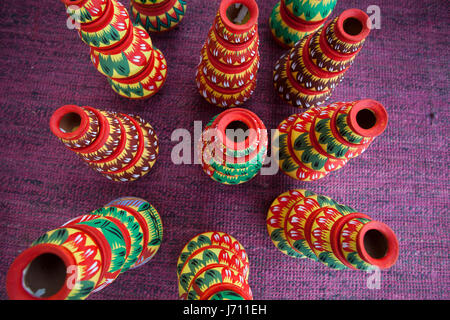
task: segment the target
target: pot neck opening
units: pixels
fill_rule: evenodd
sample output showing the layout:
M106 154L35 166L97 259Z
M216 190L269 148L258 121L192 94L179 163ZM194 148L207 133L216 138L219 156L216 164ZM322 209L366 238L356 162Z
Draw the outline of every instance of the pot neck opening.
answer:
M81 117L78 113L72 112L70 112L66 114L60 119L59 126L59 130L63 132L64 133L71 133L77 131L81 124Z
M25 290L34 297L39 298L48 298L58 293L63 288L66 278L67 272L67 268L64 261L57 255L52 253L44 253L33 259L23 271L22 283Z
M244 25L249 21L251 16L249 8L245 5L241 3L233 3L227 8L226 13L227 17L229 21L236 25Z
M369 109L362 109L356 113L356 121L358 125L362 128L367 130L372 128L376 125L377 121L376 117L373 111Z
M348 35L355 36L359 35L363 30L363 25L360 20L357 19L353 17L349 17L343 21L343 29Z
M231 122L227 125L225 130L227 139L230 141L237 143L243 142L247 140L249 136L249 127L244 122L237 120Z
M366 232L363 239L364 248L368 255L374 259L381 259L385 257L388 251L388 241L384 235L378 230L373 229Z

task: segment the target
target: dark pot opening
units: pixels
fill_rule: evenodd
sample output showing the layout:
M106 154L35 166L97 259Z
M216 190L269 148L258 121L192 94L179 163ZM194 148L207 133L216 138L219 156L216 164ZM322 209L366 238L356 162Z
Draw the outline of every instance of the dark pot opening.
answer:
M378 230L373 229L366 232L364 236L364 247L366 251L371 257L375 259L379 259L383 258L386 254L388 250L388 242L385 236Z
M357 123L361 128L365 129L369 129L375 126L377 121L375 114L369 109L362 109L356 113L356 119Z
M248 8L248 7L243 4L239 3L234 3L229 6L226 11L227 18L234 24L239 25L243 25L247 23L250 19L250 12Z
M355 36L361 33L363 29L363 24L358 19L351 17L346 19L345 19L343 23L343 28L346 33L350 35Z
M229 140L237 143L245 141L248 138L249 134L249 128L244 122L237 120L235 120L228 124L226 128L226 135Z
M59 123L59 128L62 132L66 133L70 133L76 131L79 127L81 123L81 119L80 115L74 112L70 112L70 113L65 114L61 119Z
M23 272L23 284L27 291L34 296L40 298L44 298L52 296L59 292L64 285L66 277L66 266L63 260L57 255L49 253L45 253L36 257Z

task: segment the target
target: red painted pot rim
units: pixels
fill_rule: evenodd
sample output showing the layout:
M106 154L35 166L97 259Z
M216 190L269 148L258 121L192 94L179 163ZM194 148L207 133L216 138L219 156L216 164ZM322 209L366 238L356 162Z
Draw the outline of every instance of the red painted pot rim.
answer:
M337 257L339 261L349 268L356 269L356 268L346 260L341 247L339 245L339 240L342 229L345 224L350 220L360 218L369 219L371 218L366 215L358 212L354 212L347 215L343 216L336 221L333 225L330 232L330 242L333 254Z
M102 282L108 272L111 264L112 254L109 244L104 236L100 231L93 227L82 224L74 223L67 225L63 227L66 228L74 229L83 233L89 236L99 249L102 259L102 269L98 281L93 288L97 288Z
M211 286L203 292L204 293L200 296L199 300L207 300L213 295L221 291L232 291L238 294L244 298L246 300L252 300L253 298L246 292L241 288L233 284L227 283L219 283Z
M37 297L29 293L23 286L23 271L34 259L43 254L53 254L59 257L67 267L72 265L76 265L76 261L71 252L63 247L52 244L39 244L29 248L24 251L14 260L9 269L6 278L6 288L8 296L11 300L61 300L66 298L70 292L68 285L63 285L61 289L57 293L50 297L42 298ZM70 274L66 274L66 278L65 283L67 283Z
M81 6L85 4L88 0L62 0L60 1L66 5L66 6L75 5L79 5Z
M247 148L255 143L258 137L257 133L259 129L264 129L257 126L262 124L255 119L259 119L256 114L248 110L241 108L232 108L234 109L229 109L221 113L217 118L212 125L213 127L216 126L221 135L222 140L226 148L229 148L235 150L242 150ZM242 122L247 125L249 131L249 135L244 141L238 142L231 141L226 134L226 129L228 125L234 121L238 121Z
M92 144L82 148L68 148L71 150L78 153L89 153L94 152L101 148L106 142L109 135L110 127L109 123L105 116L98 110L94 108L87 106L82 107L85 108L93 112L96 116L98 120L100 129L99 128L99 133L97 137Z
M370 32L371 28L371 22L367 14L363 11L358 9L352 8L353 9L348 9L341 13L339 16L335 26L335 34L341 41L354 44L360 42L368 36ZM343 24L348 18L354 18L360 22L362 26L362 29L360 33L356 35L351 35L345 32Z
M381 269L385 269L389 268L394 265L398 258L399 252L399 246L397 238L393 230L383 223L378 221L371 221L363 226L359 233L356 240L357 242L357 247L359 255L367 262L372 265L379 267ZM384 257L379 259L373 258L366 250L364 244L364 237L366 233L371 230L376 230L380 232L386 238L388 245L387 251Z
M89 127L89 123L90 119L83 108L75 105L64 105L57 109L52 115L50 119L50 128L53 134L59 138L67 140L72 140L77 139L86 133ZM60 128L60 123L63 117L70 113L75 113L80 116L81 120L80 125L75 131L71 132L63 132Z
M227 29L233 32L240 33L248 32L257 22L259 13L259 9L255 0L222 0L220 4L219 11L220 18ZM228 19L226 12L227 10L232 4L242 4L246 6L249 10L250 18L248 22L242 25L235 24Z
M319 28L323 23L326 19L323 19L319 21L307 21L294 16L286 8L285 3L285 1L281 1L280 10L280 14L281 18L286 24L288 26L298 31L303 32L313 31Z
M177 1L178 0L167 0L164 2L156 4L142 4L137 2L133 0L131 0L130 5L134 7L135 9L141 13L145 14L147 16L158 16L168 11L169 11L169 9L173 7Z
M336 121L337 117L342 109L346 106L344 104L336 109L332 116L330 124L331 131L334 137L341 143L350 147L355 148L359 148L363 146L364 145L369 145L370 143L371 142L364 144L358 144L352 143L344 139L339 132L336 126Z
M379 102L372 99L364 99L356 102L351 109L348 115L347 121L350 127L359 135L365 137L375 137L383 133L387 126L388 120L388 115L386 110L383 105ZM370 129L365 129L360 126L357 121L357 113L362 110L367 109L371 111L374 115L376 119L375 123Z

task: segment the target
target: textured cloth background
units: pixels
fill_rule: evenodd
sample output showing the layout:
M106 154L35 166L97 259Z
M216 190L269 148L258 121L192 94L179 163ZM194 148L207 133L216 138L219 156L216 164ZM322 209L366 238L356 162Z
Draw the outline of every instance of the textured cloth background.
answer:
M448 1L416 0L339 1L332 17L352 6L364 10L374 3L381 8L381 29L372 31L364 47L330 101L350 101L372 97L385 105L390 117L387 129L364 154L340 170L316 182L298 182L280 173L272 176L258 176L250 182L237 186L225 186L211 180L198 165L173 165L170 152L177 143L170 140L172 130L183 127L192 132L194 120L208 121L222 110L207 103L197 92L194 77L200 51L219 5L219 1L188 0L187 14L178 28L166 34L152 36L155 45L162 50L168 60L168 79L160 93L146 101L132 101L115 94L101 74L95 70L89 59L89 50L74 31L67 28L64 5L56 0L37 1L1 1L0 6L0 186L0 299L6 299L5 280L7 271L14 258L44 232L55 228L71 218L98 208L117 197L131 195L145 198L155 206L163 218L164 234L162 246L152 261L142 267L122 274L113 284L89 299L178 299L176 262L183 245L197 233L212 230L225 231L236 237L246 248L250 261L250 283L256 299L449 299L449 182L448 178L449 144L449 24ZM267 210L276 195L293 188L304 188L331 197L389 225L396 232L400 245L400 258L393 268L382 272L381 290L369 290L366 285L368 274L356 271L335 271L313 261L292 259L277 250L268 236L265 221ZM161 142L161 154L152 172L136 182L122 184L111 182L87 167L50 132L48 123L53 110L64 104L85 105L140 115L155 127ZM275 0L258 0L261 65L256 91L246 107L258 114L268 128L274 128L285 118L299 110L280 101L272 86L272 68L283 51L271 38L268 21Z

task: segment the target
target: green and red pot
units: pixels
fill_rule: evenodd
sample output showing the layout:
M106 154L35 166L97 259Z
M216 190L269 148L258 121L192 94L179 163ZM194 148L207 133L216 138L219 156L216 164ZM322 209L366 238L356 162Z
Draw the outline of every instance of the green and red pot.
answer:
M341 168L351 159L357 157L366 150L376 137L383 133L387 125L388 117L386 110L382 104L372 99L366 99L347 103L336 102L325 107L314 107L300 114L292 115L279 124L272 141L273 154L281 170L289 176L295 179L305 181L313 181L324 177L328 174Z
M197 150L201 161L204 172L214 180L223 184L232 185L244 183L256 176L264 163L267 152L268 139L267 135L267 131L261 120L252 112L248 110L240 108L234 108L225 111L213 118L205 128L199 141Z
M13 262L8 271L6 279L6 287L9 298L16 300L64 300L85 299L91 294L104 288L113 282L122 273L131 268L135 268L149 261L158 250L162 241L163 230L160 216L153 206L143 199L132 197L125 197L113 201L104 207L94 211L89 214L80 216L69 221L59 228L46 233L33 242L31 246L20 254Z
M149 33L152 32L156 33L169 31L176 27L182 20L186 13L187 1L183 0L130 0L130 11L136 23L141 24Z
M317 31L324 23L335 7L337 0L280 0L274 7L270 16L269 21L271 32L276 42L283 47L287 48L291 48L299 41L305 37Z
M228 234L221 232L215 232L211 231L198 234L187 243L182 250L178 259L177 266L177 270L179 293L180 298L184 300L252 300L252 293L248 282L249 266L248 257L243 247L235 238Z

